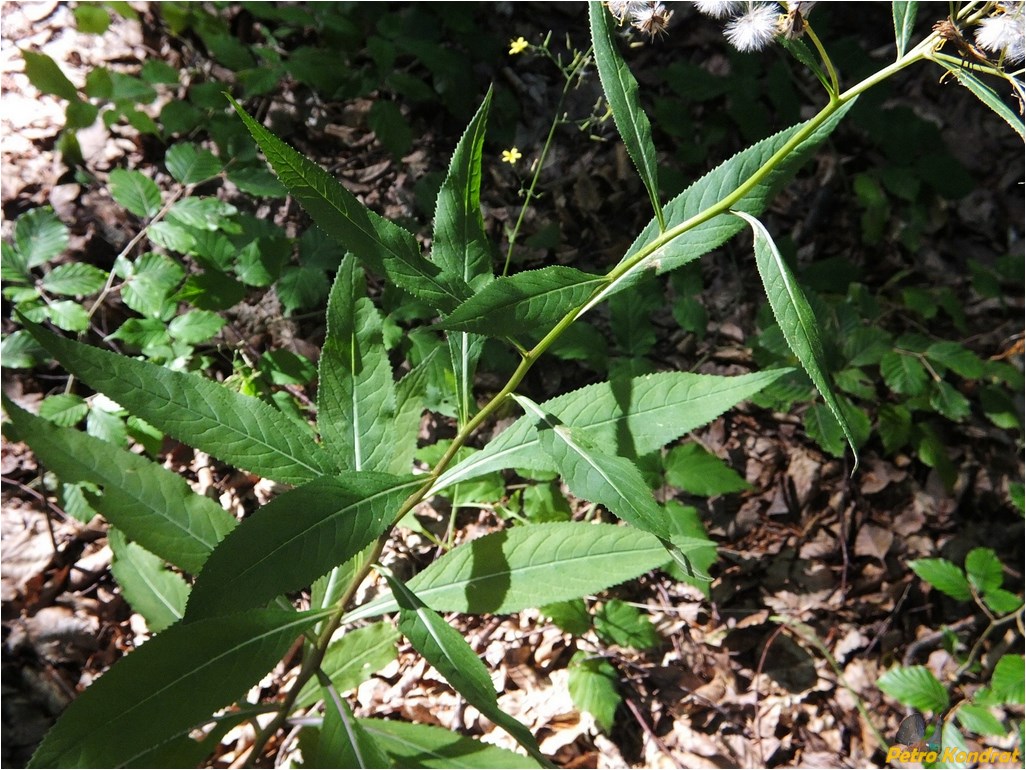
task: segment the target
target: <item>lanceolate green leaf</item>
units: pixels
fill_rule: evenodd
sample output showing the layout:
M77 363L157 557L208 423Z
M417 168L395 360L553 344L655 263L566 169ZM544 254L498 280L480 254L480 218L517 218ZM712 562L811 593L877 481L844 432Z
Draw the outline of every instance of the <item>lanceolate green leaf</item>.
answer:
M243 608L258 606L282 593L304 587L359 552L386 529L403 501L421 482L373 472L350 472L337 477L323 477L280 495L243 522L213 553L193 586L185 618L189 622Z
M450 274L459 276L469 285L478 287L490 280L492 275L490 247L480 208L481 156L492 92L490 88L484 101L457 145L447 175L438 194L432 245L432 259ZM447 335L455 382L458 423L462 426L470 418L474 403L472 392L474 376L483 345L481 338L464 331L455 331Z
M455 768L479 769L484 768L535 768L539 766L537 762L514 752L464 736L442 727L380 719L360 719L360 723L364 729L393 760L396 767L448 770Z
M366 265L385 274L398 285L443 312L449 312L472 292L460 277L446 273L422 256L412 233L369 210L325 171L280 140L254 120L239 104L228 97L282 182L303 206L320 227L358 257Z
M88 482L100 487L101 493L91 499L91 504L112 524L149 551L190 573L198 572L219 541L235 526L235 519L211 499L194 493L183 478L142 456L127 451L78 430L58 427L47 420L35 417L4 397L4 407L19 438L30 445L40 462L59 476L64 483Z
M897 54L899 59L905 54L916 21L918 2L903 0L894 0L892 8Z
M439 615L429 608L400 581L386 571L384 574L400 607L399 629L421 655L472 705L486 717L505 730L537 760L547 763L530 731L521 723L501 710L498 704L495 689L487 670L461 633L449 625Z
M347 703L340 698L337 692L324 687L324 717L316 749L309 761L304 757L304 766L315 768L387 768L391 766L387 758L377 744L374 738L365 732L362 726L355 718Z
M646 188L661 229L665 229L663 225L663 213L660 205L657 175L657 163L650 123L640 104L638 84L617 48L613 18L603 2L589 2L590 26L596 64L606 99L609 104L616 126L629 155L633 161Z
M526 271L507 277L498 278L458 307L437 325L443 329L474 332L493 337L515 336L519 333L549 326L576 306L582 304L606 279L602 276L589 274L565 266L554 266L535 270Z
M964 86L970 91L982 102L1009 125L1022 138L1026 138L1026 128L1022 117L1006 105L1004 100L989 86L973 74L964 66L944 61L937 61L940 65L946 68Z
M586 430L595 441L619 455L641 455L655 450L718 416L736 404L750 397L791 369L778 369L733 377L667 372L591 385L544 402L541 406L568 425ZM488 444L484 450L453 467L441 476L431 493L437 492L454 484L505 468L518 467L553 471L553 463L540 448L534 420L525 416Z
M387 471L392 457L390 435L396 407L395 390L390 362L382 341L382 322L379 312L365 295L363 273L353 255L347 255L340 266L329 299L327 314L327 334L319 363L318 408L317 423L325 446L342 466L354 470Z
M754 235L754 247L757 265L771 308L789 346L795 354L819 391L839 424L855 456L855 468L858 464L857 442L847 417L835 393L828 374L817 320L803 292L766 229L759 220L742 212L734 212L752 227Z
M295 421L264 402L235 392L220 384L193 374L170 370L162 366L122 356L57 336L30 322L24 321L25 328L70 372L163 432L175 438L237 467L283 483L298 484L332 470L334 466L330 458Z
M119 585L125 598L136 612L143 616L151 632L157 633L172 625L183 617L189 590L189 586L179 574L169 571L163 561L136 544L127 542L124 536L119 530L112 528L108 530L108 540L114 556L111 565L111 571Z
M483 102L458 143L450 164L447 175L440 189L436 205L431 257L446 273L461 277L467 285L476 285L482 277L490 277L492 273L490 242L486 234L480 206L481 166L482 150L492 93L490 88Z
M400 636L390 623L380 622L350 631L329 646L320 667L340 693L355 688L397 657L397 643ZM296 700L296 705L301 708L311 706L322 693L317 681L311 678L306 684Z
M663 210L667 229L683 224L723 199L756 173L771 157L808 126L804 122L765 139L740 152L708 173L667 204ZM628 289L642 269L653 268L660 274L681 266L720 246L744 228L744 224L725 212L693 227L655 251L608 290L607 296ZM758 215L764 210L768 202L794 175L820 144L833 130L854 103L854 99L843 106L809 134L777 165L731 206L732 210ZM657 220L652 220L638 236L623 258L628 259L659 236L660 228Z
M71 704L34 754L29 767L119 767L131 762L134 758L235 701L283 656L298 636L327 612L300 614L277 610L255 610L186 625L175 625L120 660Z
M668 540L672 532L666 517L656 502L641 473L633 463L625 458L606 453L584 431L567 426L526 397L514 394L513 398L524 408L528 416L536 420L540 445L554 461L557 469L572 493L580 498L601 504L617 516L638 528Z
M445 612L504 614L593 594L659 567L667 561L666 550L655 536L632 528L608 524L564 522L516 527L484 536L462 544L432 563L409 581L409 587L432 609ZM398 606L392 597L382 597L355 610L346 617L346 622L396 611Z

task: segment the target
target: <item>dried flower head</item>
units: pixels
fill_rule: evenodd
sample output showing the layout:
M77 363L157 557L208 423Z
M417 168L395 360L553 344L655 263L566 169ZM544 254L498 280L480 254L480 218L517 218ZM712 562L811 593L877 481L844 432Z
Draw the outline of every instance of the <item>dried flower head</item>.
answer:
M622 24L629 19L632 26L652 37L665 33L673 12L667 9L663 3L649 0L641 1L609 0L605 4L618 23Z
M776 3L761 3L749 2L745 13L734 18L725 26L724 33L730 43L741 52L745 52L761 50L775 38L778 33L778 25L779 11Z
M998 3L999 13L983 20L976 30L975 37L977 45L986 50L1003 56L1006 61L1013 63L1022 63L1026 57L1026 28L1024 28L1024 7L1022 2Z
M650 4L642 0L609 0L606 5L610 12L617 20L618 24L623 24L626 19Z
M632 25L641 31L652 37L666 33L669 21L673 12L668 10L660 1L652 3L646 3L644 8L640 9L633 14Z
M816 4L816 2L811 2L803 1L801 2L792 2L788 3L788 12L786 16L780 17L780 33L790 40L798 38L804 33L806 25L806 18Z

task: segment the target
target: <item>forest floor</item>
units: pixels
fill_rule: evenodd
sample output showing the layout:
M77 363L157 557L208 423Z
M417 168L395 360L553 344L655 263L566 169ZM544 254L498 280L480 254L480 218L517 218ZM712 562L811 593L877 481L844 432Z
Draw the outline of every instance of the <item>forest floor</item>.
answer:
M871 439L854 474L849 460L830 456L805 434L800 402L788 414L745 404L696 432L695 439L738 471L752 488L739 494L682 500L698 507L719 551L710 598L657 572L609 594L647 610L663 641L653 650L633 650L572 638L538 613L455 619L493 672L502 705L538 734L542 750L563 767L855 767L884 765L880 737L892 742L905 711L877 688L877 679L896 663L926 665L965 698L979 683L959 672L960 657L984 632L980 614L931 590L908 567L913 559L943 556L959 564L973 546L993 547L1006 567L1006 589L1022 593L1023 519L1011 503L1009 485L1023 480L1022 431L998 429L979 414L944 424L943 439L956 474L947 480L908 451L887 452ZM940 129L949 150L982 182L966 197L933 202L921 252L911 256L888 240L869 248L862 242L861 210L843 202L846 167L888 162L866 143L831 143L774 204L768 218L779 232L793 232L800 261L843 255L857 266L859 280L875 290L906 269L908 285L951 288L966 311L966 329L951 334L982 357L1022 364L1023 297L1021 291L991 302L972 293L967 262L1023 250L1022 145L955 84L939 84L933 72L903 82L901 98ZM29 448L4 439L2 452L3 620L3 765L20 767L62 708L118 658L145 639L145 625L122 598L109 570L111 557L102 520L83 525L61 511ZM121 20L103 37L79 34L66 4L24 2L3 4L2 198L5 239L17 214L48 204L73 231L67 258L108 267L130 225L99 183L114 168L152 168L162 155L157 142L123 127L108 132L101 124L77 134L92 184L69 173L54 145L65 120L62 102L39 94L23 76L18 47L47 52L79 84L93 67L105 65L129 72L154 56L180 67L184 50L145 7L141 23ZM517 254L518 267L558 263L589 269L613 263L647 220L645 197L616 141L590 141L571 125L558 130L525 232L539 236ZM453 121L422 116L409 153L396 160L367 127L371 100L320 101L305 115L301 91L264 104L300 150L331 168L365 203L385 215L417 219L416 184L428 171L441 172L461 130ZM654 311L657 344L647 355L656 368L731 374L757 370L752 348L762 290L741 241L704 258L702 299L710 319L704 336L682 331L667 309ZM407 646L397 660L351 694L357 714L427 722L506 744L507 738L470 708ZM605 656L619 671L624 702L608 735L574 707L567 690L567 662L579 647ZM507 61L491 74L525 104L511 138L523 150L541 145L563 82L557 71ZM315 354L320 331L311 317L285 318L271 291L246 297L247 319L235 314L235 331L258 351L278 343ZM503 40L550 29L587 37L578 5L496 4L493 34ZM245 511L265 492L211 459L170 445L164 461L202 487L212 485ZM483 187L487 227L500 239L519 214L526 167L487 162ZM654 43L634 62L644 87L664 60L695 46L710 51L709 68L728 65L713 47L718 31L711 23L704 32L673 27L667 41ZM4 370L4 392L28 409L65 385L59 369ZM538 401L597 380L601 375L585 366L554 359L525 384ZM981 655L984 670L1005 652L1022 652L1022 631L1011 625L990 636ZM467 540L499 525L493 510L463 510L457 513L457 541ZM413 534L391 558L420 568L434 557L434 546ZM211 766L228 767L245 753L252 734L240 729L224 740ZM262 203L259 212L298 230L307 225L298 208ZM596 94L594 87L574 93L566 109L586 113ZM289 672L280 670L263 683L265 695L289 684ZM446 424L426 423L424 439L452 434ZM500 381L485 370L479 384L485 393ZM562 237L556 246L543 237L552 222ZM423 521L443 514L426 506ZM610 139L611 125L594 130ZM5 332L12 328L5 299Z

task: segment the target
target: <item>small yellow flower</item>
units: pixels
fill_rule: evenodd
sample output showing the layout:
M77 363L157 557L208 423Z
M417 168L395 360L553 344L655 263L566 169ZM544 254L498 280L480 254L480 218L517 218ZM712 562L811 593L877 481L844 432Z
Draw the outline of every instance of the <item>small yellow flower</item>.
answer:
M513 165L522 157L522 153L515 147L511 148L512 149L502 151L502 161L507 162Z
M525 50L530 45L523 36L511 41L510 45L509 54L514 55L518 54Z

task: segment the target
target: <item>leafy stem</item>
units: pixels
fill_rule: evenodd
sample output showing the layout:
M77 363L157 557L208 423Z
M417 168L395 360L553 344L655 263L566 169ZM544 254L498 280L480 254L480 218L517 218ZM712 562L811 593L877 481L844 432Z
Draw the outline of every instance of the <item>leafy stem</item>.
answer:
M531 350L520 349L521 361L504 386L460 430L421 486L402 504L387 531L378 538L373 549L338 601L334 611L325 623L316 643L310 650L291 689L282 702L275 717L257 736L246 762L251 766L256 762L268 740L284 725L301 689L310 678L316 675L332 636L341 623L348 605L380 556L395 526L402 518L436 490L435 484L473 433L513 394L528 372L547 349L582 315L601 301L626 277L637 269L658 250L699 225L727 212L760 184L793 152L831 117L860 94L917 61L930 57L940 39L935 31L901 58L843 93L836 93L838 86L836 73L818 43L835 90L829 103L765 161L762 166L723 198L677 226L664 230L638 251L611 269L589 299L566 313ZM536 186L545 157L551 145L564 101L576 76L588 62L591 52L577 55L564 73L565 83L556 113L527 193L527 198L512 234L503 273L508 271L513 245Z

